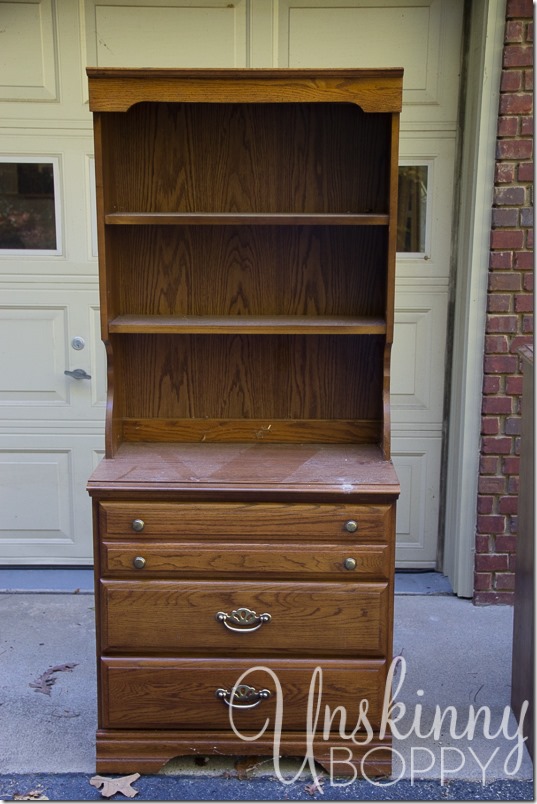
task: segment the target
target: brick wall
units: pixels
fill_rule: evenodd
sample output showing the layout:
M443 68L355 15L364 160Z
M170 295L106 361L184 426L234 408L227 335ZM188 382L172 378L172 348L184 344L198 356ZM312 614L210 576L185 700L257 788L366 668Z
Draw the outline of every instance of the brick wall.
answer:
M507 0L507 6L497 136L496 165L490 249L487 320L485 342L481 452L476 543L474 599L476 604L513 603L517 523L517 498L519 475L519 443L522 379L518 350L522 344L532 342L533 322L533 231L532 227L533 133L533 6L531 0Z

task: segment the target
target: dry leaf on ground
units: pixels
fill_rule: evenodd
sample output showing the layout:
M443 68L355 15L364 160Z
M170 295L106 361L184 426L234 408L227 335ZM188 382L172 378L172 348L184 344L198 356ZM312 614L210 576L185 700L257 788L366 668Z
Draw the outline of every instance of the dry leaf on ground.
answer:
M239 779L242 780L249 778L249 772L262 762L261 758L256 756L252 756L241 758L236 760L234 764Z
M50 688L55 684L56 680L52 675L55 673L67 671L69 672L79 664L77 663L68 663L51 667L34 681L29 683L29 686L33 688L35 692L40 692L50 696Z
M324 780L321 779L305 785L304 789L308 794L312 796L317 793L324 794L323 786L324 784Z
M102 788L100 792L102 796L108 798L116 793L120 793L130 798L132 798L138 794L138 791L131 787L131 783L135 782L141 775L136 773L131 775L113 779L111 778L97 775L90 779L90 784L98 789Z
M43 791L41 790L33 790L23 794L15 793L12 800L32 800L36 801L43 800L50 800L47 796L42 795Z

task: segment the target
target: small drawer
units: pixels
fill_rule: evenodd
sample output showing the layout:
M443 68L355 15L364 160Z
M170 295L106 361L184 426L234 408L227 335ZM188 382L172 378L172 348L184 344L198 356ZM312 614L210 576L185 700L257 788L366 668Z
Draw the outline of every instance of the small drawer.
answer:
M127 538L138 534L144 538L160 538L164 536L187 540L230 538L236 541L248 541L265 537L313 541L350 539L368 542L386 542L393 528L394 506L387 504L355 504L245 503L166 503L142 502L103 502L99 505L101 536Z
M218 652L223 655L314 655L383 656L387 649L389 614L389 588L387 583L225 582L217 581L209 583L149 580L143 581L101 581L101 636L103 652L125 652L183 654Z
M372 727L379 726L383 699L386 667L382 661L345 662L330 660L296 660L283 664L273 660L241 661L230 659L128 659L108 658L101 661L101 676L103 696L103 727L126 729L165 729L230 731L229 703L233 702L233 721L240 732L259 731L269 718L268 732L273 730L277 702L281 704L284 731L305 731L307 724L308 693L313 685L313 706L322 697L318 732L322 734L327 705L332 713L338 707L344 707L347 719L345 727L348 734L358 723L360 701L368 700L367 718ZM336 714L328 728L334 733L339 729L341 715ZM231 692L242 676L243 687L231 701ZM321 670L313 680L317 666Z
M102 546L102 574L106 576L172 577L191 578L237 578L244 579L261 575L265 578L306 578L310 577L346 579L367 578L388 579L390 572L390 549L387 545L379 544L368 545L315 543L314 547L306 550L304 544L251 544L247 546L243 543L216 545L207 542L194 544L180 542L164 543L137 540L126 542L105 542Z

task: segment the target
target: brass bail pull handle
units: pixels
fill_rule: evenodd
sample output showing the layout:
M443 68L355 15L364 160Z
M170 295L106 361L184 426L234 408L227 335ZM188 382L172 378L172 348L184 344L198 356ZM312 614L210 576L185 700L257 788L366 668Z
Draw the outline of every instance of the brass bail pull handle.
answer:
M251 709L256 707L264 700L271 698L272 694L270 690L266 689L257 690L249 685L242 684L234 687L232 691L222 688L218 688L215 692L216 697L224 702L228 706L235 709Z
M271 621L271 615L267 613L257 615L255 611L244 607L236 609L229 614L220 610L215 616L217 621L222 623L229 630L238 633L251 633L259 629L262 625Z

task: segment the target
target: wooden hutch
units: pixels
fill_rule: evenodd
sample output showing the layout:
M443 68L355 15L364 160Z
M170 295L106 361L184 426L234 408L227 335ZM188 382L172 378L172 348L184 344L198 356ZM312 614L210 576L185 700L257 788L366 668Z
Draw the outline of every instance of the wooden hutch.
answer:
M198 70L89 68L90 107L94 114L102 335L108 354L107 454L88 482L94 510L99 708L96 769L101 772L154 772L175 755L272 754L275 709L280 689L284 707L280 754L305 755L308 692L315 668L322 667L322 708L346 707L348 732L355 728L361 699L369 701L368 719L376 732L366 746L341 738L337 715L329 738L323 740L321 720L313 748L316 760L328 767L331 747L349 747L357 767L367 751L366 773L390 773L389 735L382 743L377 734L392 643L395 504L400 489L390 458L389 371L392 339L396 234L398 128L402 86L402 70ZM230 725L230 705L237 731L252 738L270 721L262 736L250 742L237 736Z

